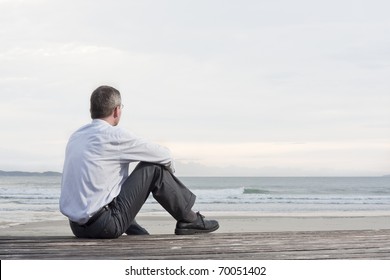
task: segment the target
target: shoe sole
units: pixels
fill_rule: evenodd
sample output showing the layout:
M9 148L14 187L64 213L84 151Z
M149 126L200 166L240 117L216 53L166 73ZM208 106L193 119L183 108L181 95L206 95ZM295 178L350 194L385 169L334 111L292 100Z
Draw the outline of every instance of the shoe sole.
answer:
M219 225L216 226L216 227L209 229L175 229L175 234L178 235L189 235L200 234L209 233L214 231L218 229L219 227Z

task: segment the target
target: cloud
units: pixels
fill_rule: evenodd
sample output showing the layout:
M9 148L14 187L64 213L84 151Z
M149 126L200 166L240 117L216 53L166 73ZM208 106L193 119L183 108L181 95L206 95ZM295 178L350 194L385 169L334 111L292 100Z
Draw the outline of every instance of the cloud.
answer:
M239 174L240 173L252 176L275 176L283 174L285 176L309 176L325 174L334 176L345 175L361 176L365 174L376 175L386 174L388 168L387 164L390 153L390 146L388 142L380 141L352 141L350 142L313 142L301 143L279 142L268 142L256 143L252 142L230 143L170 143L169 145L177 159L180 163L177 168L178 173L189 174L192 167L195 174L201 173L219 175ZM179 171L181 166L183 170Z
M293 1L103 1L0 1L0 7L3 12L0 19L0 93L2 100L0 106L1 148L0 157L7 158L11 155L4 150L12 150L24 167L31 160L30 169L36 168L36 159L48 167L61 165L60 157L70 133L89 120L89 95L98 85L107 84L117 87L122 93L125 106L121 125L144 137L167 144L183 159L221 170L241 170L245 174L261 172L272 174L314 173L314 169L338 168L348 173L376 174L388 167L388 146L382 145L390 140L390 125L388 69L390 63L388 2L376 0L370 2L346 0L319 3L307 0ZM10 161L4 159L0 168L5 169Z

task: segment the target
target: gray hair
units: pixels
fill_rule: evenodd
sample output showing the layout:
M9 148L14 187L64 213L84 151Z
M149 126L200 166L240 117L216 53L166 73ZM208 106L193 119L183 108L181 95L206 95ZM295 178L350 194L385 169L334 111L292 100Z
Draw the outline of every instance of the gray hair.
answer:
M118 106L121 105L121 97L120 92L116 89L112 87L108 86L101 86L94 90L90 99L90 111L92 119L103 118L107 117L112 114L113 110Z

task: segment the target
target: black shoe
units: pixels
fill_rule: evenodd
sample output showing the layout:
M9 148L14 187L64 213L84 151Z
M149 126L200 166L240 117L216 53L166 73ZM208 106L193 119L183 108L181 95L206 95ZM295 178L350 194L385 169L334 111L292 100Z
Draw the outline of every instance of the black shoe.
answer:
M134 220L132 224L130 226L126 231L125 233L128 235L149 235L148 231L144 228L142 227Z
M213 220L207 220L203 219L206 218L198 212L197 213L197 220L193 222L186 222L178 221L176 225L175 234L178 235L188 235L206 233L212 232L218 229L219 225L217 221Z

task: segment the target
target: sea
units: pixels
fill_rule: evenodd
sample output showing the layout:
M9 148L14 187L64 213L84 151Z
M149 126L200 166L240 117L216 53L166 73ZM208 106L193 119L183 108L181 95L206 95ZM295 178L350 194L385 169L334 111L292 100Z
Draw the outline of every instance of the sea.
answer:
M272 215L287 215L294 213L299 215L329 213L343 213L390 212L390 177L383 177L179 177L181 181L193 191L197 198L194 210L219 212L223 213L238 212L243 212ZM64 219L58 208L60 189L61 175L52 176L0 176L0 228L23 223ZM155 213L164 212L163 208L150 196L141 210L141 213Z

